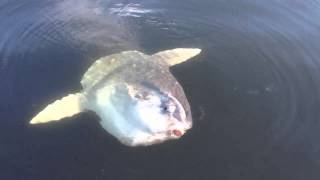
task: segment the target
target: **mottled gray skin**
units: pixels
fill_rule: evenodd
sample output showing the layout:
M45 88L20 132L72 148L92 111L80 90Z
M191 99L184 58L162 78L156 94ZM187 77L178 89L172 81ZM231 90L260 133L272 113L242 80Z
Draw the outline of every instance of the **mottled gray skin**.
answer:
M109 81L125 83L133 85L138 89L143 86L141 89L148 87L161 93L169 92L180 102L183 107L185 111L186 115L188 121L192 122L192 117L190 107L183 89L176 79L171 73L169 69L169 65L164 61L155 57L149 55L143 54L137 51L128 51L108 56L109 63L103 70L105 74L107 74L104 78L99 81L93 86L88 88L84 85L83 90L87 95L88 98L95 98L96 91L105 86L111 83Z

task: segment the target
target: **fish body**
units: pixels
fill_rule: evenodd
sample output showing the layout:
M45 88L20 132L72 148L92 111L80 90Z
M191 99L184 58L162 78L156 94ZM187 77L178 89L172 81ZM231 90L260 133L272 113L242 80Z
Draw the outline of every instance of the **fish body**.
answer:
M61 120L84 111L94 111L100 118L100 124L106 131L115 137L122 143L129 146L143 146L159 143L167 140L180 138L186 131L192 127L192 116L189 104L182 87L171 73L169 68L186 60L200 53L201 49L183 48L178 48L157 53L152 55L148 55L137 51L125 51L117 54L113 54L96 60L84 74L81 83L83 89L78 93L68 95L56 101L48 106L30 121L31 124L44 123L56 120Z

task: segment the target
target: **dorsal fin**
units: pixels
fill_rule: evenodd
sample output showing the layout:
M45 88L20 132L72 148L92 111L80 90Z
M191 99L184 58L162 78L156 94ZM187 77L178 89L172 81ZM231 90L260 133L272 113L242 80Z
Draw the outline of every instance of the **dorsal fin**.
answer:
M138 51L126 51L116 54L114 54L100 58L93 63L85 73L81 81L82 86L84 90L89 89L95 85L100 81L113 70L127 59L130 58L134 58L144 56L144 54Z
M161 59L167 62L169 66L173 66L177 64L179 64L197 55L201 52L201 49L195 48L177 48L175 49L162 51L157 53L151 56L160 59Z

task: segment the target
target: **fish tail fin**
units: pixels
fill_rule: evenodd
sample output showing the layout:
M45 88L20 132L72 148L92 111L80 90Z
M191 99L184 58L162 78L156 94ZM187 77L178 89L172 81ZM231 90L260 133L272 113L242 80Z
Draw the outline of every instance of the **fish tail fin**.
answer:
M57 121L61 120L66 117L70 117L83 111L84 109L83 107L84 97L82 93L76 93L74 94L70 94L66 96L59 100L57 100L51 104L50 104L46 107L34 117L32 119L29 123L31 124L46 123L52 121Z

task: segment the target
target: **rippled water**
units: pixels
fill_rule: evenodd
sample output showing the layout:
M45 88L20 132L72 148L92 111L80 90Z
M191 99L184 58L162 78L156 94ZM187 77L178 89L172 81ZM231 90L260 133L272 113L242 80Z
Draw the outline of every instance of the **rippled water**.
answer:
M174 1L138 0L134 1L96 0L43 1L1 0L0 8L0 179L20 180L105 179L185 179L269 179L320 179L320 144L318 139L320 126L320 58L320 4L318 0L248 1L194 0ZM192 107L194 122L194 128L180 140L145 148L129 148L120 144L99 126L93 114L84 114L69 121L49 124L39 127L30 127L27 123L31 117L49 102L66 94L79 90L81 77L91 63L99 57L124 50L134 49L149 53L177 47L198 47L203 49L203 53L192 61L173 68L173 72L183 85Z

